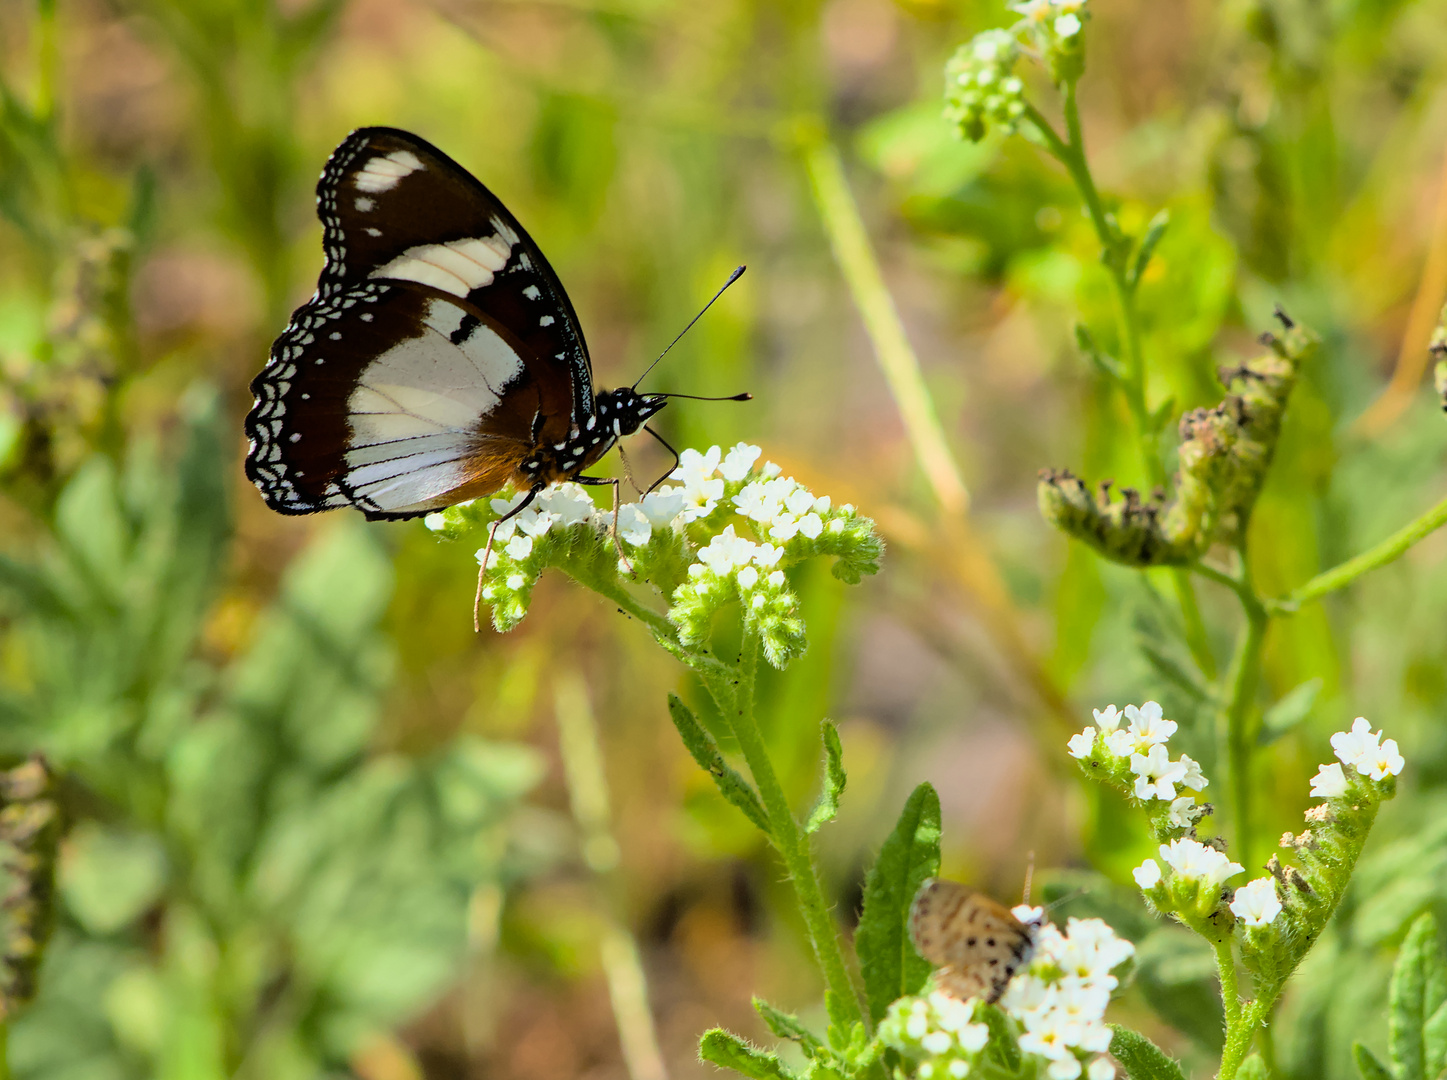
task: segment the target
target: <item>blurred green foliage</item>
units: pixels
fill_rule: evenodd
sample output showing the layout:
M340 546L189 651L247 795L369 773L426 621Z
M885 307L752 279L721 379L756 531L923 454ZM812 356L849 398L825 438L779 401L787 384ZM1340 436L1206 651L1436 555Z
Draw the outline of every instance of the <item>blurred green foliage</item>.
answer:
M755 440L802 480L879 518L891 546L885 572L852 597L824 573L799 582L812 651L787 672L762 675L760 722L797 808L819 790L818 722L837 721L850 787L818 843L841 918L857 910L865 874L908 792L927 779L940 791L944 870L1013 896L1027 849L1091 887L1061 910L1102 913L1141 947L1126 1018L1198 1069L1217 1051L1209 963L1178 930L1149 923L1124 884L1148 840L1113 796L1063 780L1062 732L1092 705L1157 698L1182 725L1182 748L1213 769L1209 693L1195 673L1169 578L1128 573L1054 537L1032 507L1035 469L1069 463L1088 476L1143 482L1126 415L1076 344L1075 322L1115 354L1113 304L1094 238L1063 173L1019 139L962 146L938 119L941 65L957 43L1006 19L996 0L842 0L754 4L323 0L41 0L0 5L0 742L7 766L41 750L56 768L67 831L59 860L59 916L35 1003L10 1026L16 1076L558 1076L619 1067L582 865L550 779L549 671L564 657L586 675L602 719L629 919L642 941L670 1070L692 1076L697 1034L715 1023L767 1039L749 993L803 1013L819 996L760 839L685 757L662 703L676 689L712 730L701 696L614 611L547 579L515 635L471 639L468 566L415 527L275 519L239 481L245 385L320 263L311 184L327 153L352 126L384 122L418 130L504 196L547 251L580 308L603 386L637 372L738 261L751 271L657 371L656 389L755 393L751 406L681 404L659 417L675 446ZM1399 350L1440 234L1447 11L1443 1L1171 5L1095 0L1081 108L1108 208L1136 235L1164 207L1172 219L1139 290L1154 409L1173 413L1220 400L1214 369L1241 359L1277 301L1323 334L1322 357L1299 384L1253 525L1254 572L1262 591L1279 595L1382 538L1440 496L1447 431L1426 392L1372 431L1358 424ZM1384 1055L1391 957L1417 915L1447 916L1446 559L1436 536L1345 592L1272 624L1261 695L1263 841L1296 827L1325 737L1361 712L1401 741L1410 772L1367 850L1351 894L1281 1011L1265 1058L1274 1077L1355 1077L1354 1040ZM801 112L828 119L973 499L965 538L937 521L812 209L787 122ZM1235 621L1229 597L1207 586L1200 595L1216 665L1225 668ZM639 476L666 464L639 448Z

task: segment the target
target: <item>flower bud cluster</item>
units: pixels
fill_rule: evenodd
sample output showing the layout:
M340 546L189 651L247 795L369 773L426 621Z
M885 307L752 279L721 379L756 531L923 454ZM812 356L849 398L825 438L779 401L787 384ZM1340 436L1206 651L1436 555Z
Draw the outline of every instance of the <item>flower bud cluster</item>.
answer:
M1167 503L1162 492L1144 503L1137 492L1125 488L1123 502L1111 502L1107 483L1095 497L1078 478L1065 471L1043 470L1037 492L1041 515L1058 528L1090 545L1106 557L1129 566L1183 565L1194 561L1214 543L1235 544L1244 532L1279 439L1282 415L1301 368L1315 353L1318 338L1277 311L1285 331L1284 337L1264 336L1270 351L1220 375L1229 393L1218 407L1188 412L1180 421L1179 465L1173 498Z
M945 65L945 120L956 127L962 138L977 143L992 127L1008 134L1013 132L1026 111L1023 81L1012 73L1020 54L1020 45L1009 30L986 30L960 47Z
M714 615L727 603L741 602L748 625L758 633L769 661L779 666L804 648L804 628L785 571L802 560L821 555L835 556L834 575L852 584L876 570L883 549L871 523L847 504L836 507L828 497L817 497L769 462L759 463L761 449L741 443L725 454L716 445L705 452L684 449L670 484L618 508L616 528L612 511L597 508L585 488L573 482L545 488L520 510L527 493L458 506L427 516L427 527L451 539L492 537L491 550L482 543L477 560L488 559L481 576L481 599L491 605L495 627L505 632L525 617L533 588L544 569L555 565L584 583L607 590L620 587L624 579L648 581L672 601L668 617L679 630L680 644L692 649L707 639Z
M1122 712L1113 705L1092 712L1096 722L1068 740L1069 754L1079 760L1087 775L1125 791L1147 806L1158 834L1167 835L1190 830L1209 810L1208 804L1197 804L1193 795L1178 794L1178 788L1198 792L1209 785L1198 763L1185 754L1172 760L1166 744L1179 725L1163 717L1162 707L1152 700L1140 706L1127 705Z
M998 1004L1010 1021L1010 1036L1017 1041L1020 1053L1034 1057L1033 1073L1054 1080L1112 1080L1115 1068L1102 1056L1110 1045L1112 1033L1104 1021L1105 1010L1119 981L1112 971L1134 956L1134 945L1119 937L1102 919L1069 919L1065 933L1047 923L1038 928L1031 965L1013 979ZM986 1006L975 998L963 1003L937 989L919 997L907 997L893 1003L879 1030L880 1038L914 1064L913 1076L930 1080L994 1074L988 1057L989 1030L979 1017ZM1017 908L1013 914L1027 924L1044 918L1041 909Z

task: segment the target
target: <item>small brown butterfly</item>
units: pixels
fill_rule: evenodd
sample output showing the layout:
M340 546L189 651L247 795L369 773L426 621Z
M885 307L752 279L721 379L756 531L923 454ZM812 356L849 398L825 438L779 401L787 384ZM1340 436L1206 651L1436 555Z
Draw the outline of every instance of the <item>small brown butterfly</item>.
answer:
M919 954L938 968L935 978L938 989L961 1000L979 997L992 1004L1001 997L1013 975L1030 961L1035 949L1038 921L1022 922L1006 907L978 891L953 881L930 879L923 884L913 900L910 913L910 935Z

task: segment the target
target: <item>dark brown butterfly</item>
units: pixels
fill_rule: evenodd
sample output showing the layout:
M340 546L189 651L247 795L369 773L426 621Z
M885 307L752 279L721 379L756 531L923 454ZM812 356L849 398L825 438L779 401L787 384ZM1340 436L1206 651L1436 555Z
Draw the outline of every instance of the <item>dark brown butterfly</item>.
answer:
M937 988L961 1000L978 997L992 1004L1001 997L1014 973L1029 963L1034 952L1038 923L1021 921L1009 909L979 891L949 880L927 879L912 902L909 925L911 937L919 954L938 968L935 977Z
M271 508L285 514L304 514L351 505L375 519L407 518L497 491L510 481L533 496L553 482L615 483L581 475L621 437L635 432L666 403L664 394L639 395L630 387L594 393L589 355L574 308L541 251L502 203L468 172L423 139L401 130L374 127L356 130L333 152L316 187L326 258L315 296L298 310L271 348L269 363L250 385L256 401L245 423L250 445L245 470Z

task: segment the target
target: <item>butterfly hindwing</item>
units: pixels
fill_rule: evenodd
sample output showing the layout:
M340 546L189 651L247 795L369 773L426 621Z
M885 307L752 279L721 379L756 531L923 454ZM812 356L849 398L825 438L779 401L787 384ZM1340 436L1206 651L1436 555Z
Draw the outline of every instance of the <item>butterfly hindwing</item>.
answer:
M1034 927L1021 922L1011 911L984 894L956 882L932 878L923 885L910 906L910 935L919 954L939 969L935 979L940 988L958 998L981 997L992 1003L1000 998L1014 973L1028 962L1034 948Z
M511 475L532 445L543 396L533 371L506 328L437 291L366 282L309 305L274 346L269 366L252 384L258 402L246 422L252 445L247 471L274 509L296 514L353 504L372 517L407 517L498 489Z

